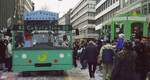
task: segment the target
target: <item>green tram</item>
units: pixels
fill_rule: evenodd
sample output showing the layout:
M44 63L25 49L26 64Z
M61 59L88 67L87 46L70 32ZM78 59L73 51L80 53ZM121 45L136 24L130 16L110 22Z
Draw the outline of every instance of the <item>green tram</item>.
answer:
M128 40L130 40L134 37L144 37L142 36L147 37L148 35L148 23L146 17L146 16L136 12L129 12L127 13L118 15L112 18L111 25L111 27L109 29L111 30L110 39L111 41L117 38L118 36L118 34L123 33L125 35L125 39Z
M72 30L71 25L54 25L50 27L52 28L46 27L44 29L42 25L42 27L29 25L25 25L25 27L19 26L15 26L15 28L13 31L13 41L12 39L13 45L13 60L12 69L14 72L18 72L35 71L47 71L56 70L61 71L70 69L73 67L72 55Z

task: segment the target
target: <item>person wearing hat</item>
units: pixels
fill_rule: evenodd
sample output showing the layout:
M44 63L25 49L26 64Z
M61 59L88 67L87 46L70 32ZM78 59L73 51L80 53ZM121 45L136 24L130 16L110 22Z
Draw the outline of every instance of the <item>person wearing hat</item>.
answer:
M8 68L8 71L11 71L12 65L12 50L11 37L12 36L10 31L7 31L4 35L4 39L7 40L6 47L7 45L5 53L6 55L6 68Z
M116 47L117 51L119 51L123 48L124 42L124 34L119 34L117 41Z

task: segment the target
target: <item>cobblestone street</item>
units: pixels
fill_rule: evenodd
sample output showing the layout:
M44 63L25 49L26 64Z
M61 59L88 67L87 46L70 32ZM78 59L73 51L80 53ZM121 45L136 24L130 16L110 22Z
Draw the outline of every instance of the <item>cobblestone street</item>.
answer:
M21 73L17 73L7 72L1 73L1 75L0 80L88 80L89 78L88 71L87 69L83 70L81 70L78 68L76 69L69 70L65 72L61 75L60 74L58 75L59 74L54 74L50 72L48 72L45 74L42 73L38 74L37 75L35 71L35 74L34 72L27 76L22 76ZM99 70L97 70L95 76L95 80L102 80L101 75L102 77L102 75ZM42 74L43 75L39 75L41 74Z

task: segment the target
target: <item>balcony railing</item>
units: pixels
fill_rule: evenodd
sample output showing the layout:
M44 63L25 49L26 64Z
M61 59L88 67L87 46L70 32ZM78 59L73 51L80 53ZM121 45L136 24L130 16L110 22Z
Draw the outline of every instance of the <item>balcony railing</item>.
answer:
M141 2L143 0L128 0L128 2L124 2L123 4L123 8L124 7L130 6L129 5L134 3L137 2Z
M128 0L128 2L123 2L122 6L123 4L123 7L121 9L116 12L116 15L122 14L130 11L134 9L136 9L141 6L141 3L146 1L150 1L148 0Z

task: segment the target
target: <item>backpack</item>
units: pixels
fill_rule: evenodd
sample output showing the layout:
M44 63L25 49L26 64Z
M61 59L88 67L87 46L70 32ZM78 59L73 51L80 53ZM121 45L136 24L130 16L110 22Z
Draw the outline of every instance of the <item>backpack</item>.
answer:
M113 59L114 51L111 49L103 49L102 58L102 62L105 64L113 63Z

